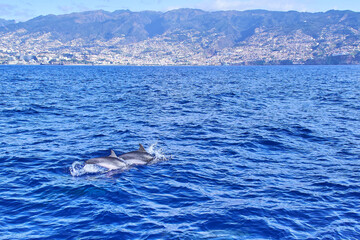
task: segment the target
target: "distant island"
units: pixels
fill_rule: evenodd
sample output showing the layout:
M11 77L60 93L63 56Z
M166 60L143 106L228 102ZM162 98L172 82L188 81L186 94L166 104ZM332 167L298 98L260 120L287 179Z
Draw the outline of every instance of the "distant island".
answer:
M0 64L56 64L75 65L79 64L100 65L253 65L360 64L360 13L349 11L338 11L332 10L327 12L309 13L292 11L286 12L267 11L263 10L209 12L196 9L179 9L166 12L157 12L151 11L133 12L126 10L111 12L101 10L60 15L40 16L25 22L18 22L0 19Z

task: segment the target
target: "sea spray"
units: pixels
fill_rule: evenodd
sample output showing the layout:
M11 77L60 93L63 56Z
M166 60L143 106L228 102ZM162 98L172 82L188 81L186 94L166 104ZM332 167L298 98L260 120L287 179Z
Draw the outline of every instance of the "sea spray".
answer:
M152 144L146 149L147 152L153 156L154 156L154 159L148 164L154 164L159 162L166 161L171 159L171 156L167 156L164 152L162 148L156 148L156 147L158 143L157 142Z
M86 164L83 162L76 161L74 162L73 162L71 167L69 169L72 176L81 176L86 174L97 173L103 173L108 171L108 170L100 166L93 164Z

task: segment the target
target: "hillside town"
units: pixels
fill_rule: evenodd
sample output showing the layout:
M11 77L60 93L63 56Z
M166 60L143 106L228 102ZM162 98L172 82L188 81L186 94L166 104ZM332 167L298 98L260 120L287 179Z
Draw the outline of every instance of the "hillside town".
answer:
M316 38L305 33L300 28L285 32L280 29L257 27L251 35L233 44L228 44L228 36L222 32L212 29L202 32L195 29L182 29L168 30L163 33L137 41L129 42L125 34L106 39L87 39L80 37L68 40L57 38L52 32L32 32L22 28L12 31L6 31L0 32L0 64L47 65L187 65L259 65L282 64L360 64L360 30L340 24L334 24L320 30Z

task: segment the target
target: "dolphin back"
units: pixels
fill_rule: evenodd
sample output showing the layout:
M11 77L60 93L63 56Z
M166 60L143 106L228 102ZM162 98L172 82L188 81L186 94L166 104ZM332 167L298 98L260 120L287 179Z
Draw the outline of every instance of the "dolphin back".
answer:
M145 164L149 162L154 159L154 157L146 151L144 147L140 144L138 145L140 146L138 150L126 153L119 156L118 157L126 161L140 161L145 162Z

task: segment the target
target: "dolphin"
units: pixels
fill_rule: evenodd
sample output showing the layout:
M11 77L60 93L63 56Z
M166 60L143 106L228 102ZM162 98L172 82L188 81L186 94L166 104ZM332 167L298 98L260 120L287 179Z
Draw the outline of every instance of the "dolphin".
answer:
M92 164L93 164L112 170L124 168L128 165L124 162L124 161L118 158L113 150L111 150L111 155L110 155L107 157L102 157L94 158L90 159L85 162L85 165Z
M107 157L102 157L94 158L90 159L85 162L85 165L92 164L93 164L109 169L107 170L123 169L131 166L138 165L144 165L150 162L154 157L145 150L143 146L139 143L140 146L138 150L122 154L123 155L117 156L116 153L112 150L111 149L111 153L112 154Z
M148 163L152 160L154 159L154 157L146 151L142 145L140 143L139 146L140 146L138 150L130 152L123 154L118 157L119 158L123 160L129 165L144 165Z

